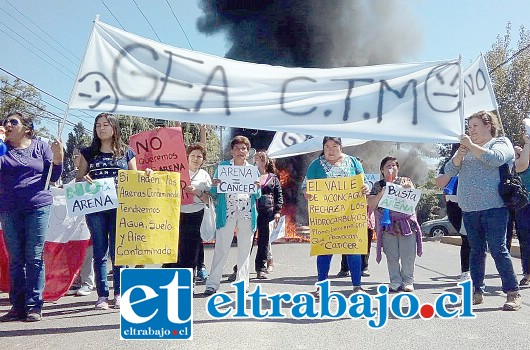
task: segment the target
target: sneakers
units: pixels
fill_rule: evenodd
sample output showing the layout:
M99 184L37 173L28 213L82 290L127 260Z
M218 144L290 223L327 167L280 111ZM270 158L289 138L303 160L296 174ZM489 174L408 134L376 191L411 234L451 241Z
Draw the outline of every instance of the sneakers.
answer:
M503 308L504 311L516 311L520 309L522 305L521 295L520 295L518 291L515 291L511 292L507 292L507 301L504 303Z
M34 307L35 308L31 308L28 312L25 319L26 322L36 322L41 320L42 316L42 312L40 308Z
M526 286L530 285L530 275L525 275L521 280L519 283L519 286Z
M269 277L267 277L265 272L257 272L257 279L266 279Z
M91 287L87 285L83 285L82 287L77 290L75 294L78 296L87 296L91 294L92 293L92 289Z
M340 270L338 274L337 273L337 277L346 277L350 276L350 272L347 270Z
M114 309L120 309L121 300L121 296L119 295L115 295L114 298Z
M233 272L230 276L229 274L228 281L230 282L234 282L236 280L237 276L237 266L236 264L233 268Z
M24 311L16 310L12 308L6 314L1 317L0 318L0 322L7 322L18 321L23 319L26 317L26 313Z
M403 290L401 286L394 286L390 285L389 288L389 292L392 293L398 293L402 291Z
M266 263L267 273L273 273L274 269L274 267L273 258L269 258L268 260L267 258L267 265Z
M362 277L370 277L371 275L368 269L366 269L362 271Z
M413 284L405 284L403 288L404 291L407 292L412 292L414 291L414 287Z
M206 296L208 296L212 295L216 293L216 290L215 289L211 287L207 287L204 292L203 294Z
M197 273L197 281L200 282L205 282L209 276L209 275L205 267L202 267Z
M460 275L460 276L458 280L459 283L462 282L466 281L471 279L470 274L470 272L468 271L464 272Z
M482 293L474 293L473 296L473 305L478 305L483 303L484 302L484 298Z
M108 301L108 297L98 297L98 299L95 306L95 309L105 310L109 309Z
M353 289L353 293L363 293L365 292L361 286L354 286Z

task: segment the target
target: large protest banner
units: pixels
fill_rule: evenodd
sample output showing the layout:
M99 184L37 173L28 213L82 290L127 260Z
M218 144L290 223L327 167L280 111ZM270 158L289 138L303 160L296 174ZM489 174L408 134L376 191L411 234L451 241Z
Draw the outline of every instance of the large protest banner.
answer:
M347 67L326 69L308 68L291 68L236 61L169 46L129 33L96 20L87 47L69 102L69 108L145 116L155 118L219 125L290 132L318 136L330 135L354 139L408 142L456 142L463 131L463 80L459 59L419 63L378 65L363 67ZM482 78L475 74L470 79Z
M114 179L110 178L92 180L92 183L86 182L81 182L66 184L63 186L66 194L66 207L67 211L70 216L78 216L110 209L117 208L118 204L116 189Z
M308 202L311 250L310 255L346 254L366 254L368 249L367 230L367 204L365 195L362 193L363 175L361 174L351 177L320 179L307 181L307 192L313 196Z
M217 187L217 193L246 193L255 194L258 190L256 183L259 179L260 175L257 166L243 166L219 165L217 172L217 176L220 181Z
M155 172L147 177L143 171L126 171L120 170L118 177L118 198L119 204L117 213L115 258L117 265L154 264L177 262L181 194L180 183L180 174L176 172Z
M416 207L421 197L421 190L409 188L405 188L399 185L393 183L387 182L384 193L379 203L379 207L388 209L402 213L411 215L415 213Z
M191 183L189 175L189 168L182 130L180 127L165 127L146 131L130 136L129 141L129 147L135 151L138 170L144 170L148 168L157 171L175 171L180 173L182 204L189 204L193 203L193 196L185 192L183 189Z

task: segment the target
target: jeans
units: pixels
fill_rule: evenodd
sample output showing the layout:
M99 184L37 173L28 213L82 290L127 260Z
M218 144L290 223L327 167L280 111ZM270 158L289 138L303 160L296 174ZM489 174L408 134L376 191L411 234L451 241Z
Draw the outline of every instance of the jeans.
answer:
M88 214L86 216L86 222L91 234L93 245L93 255L95 279L97 293L99 297L109 297L109 289L107 279L107 255L110 254L112 264L114 287L114 295L120 295L120 267L114 265L115 259L116 223L116 209L109 209L109 210Z
M517 235L519 240L520 248L521 259L522 269L523 274L527 275L530 274L530 205L528 205L516 212L516 217Z
M484 279L485 275L486 249L488 245L502 282L502 289L505 293L519 290L510 255L506 245L506 232L509 212L505 206L501 208L495 208L482 211L464 212L463 217L471 249L470 258L470 271L475 293L484 293L485 289Z
M466 233L466 235L461 235L461 244L460 253L461 271L462 273L467 272L469 272L470 266L469 268L470 262L470 249L469 240Z
M43 257L43 253L45 241L45 237L50 215L50 205L36 209L26 210L16 210L5 213L0 213L0 219L4 233L4 238L9 255L10 292L9 297L14 310L21 312L25 312L32 308L42 309L43 302L42 297L45 284L45 269Z
M255 259L255 272L266 272L267 260L270 254L269 247L270 234L269 223L271 221L274 219L274 215L273 208L269 208L264 210L258 209L257 225L258 233L257 247L257 251Z
M364 271L363 272L368 270L369 259L374 230L370 228L368 228L368 249L367 254L361 254L362 258L361 271ZM345 272L350 270L349 269L347 257L348 255L344 254L342 255L341 264L341 271Z
M356 255L345 255L347 260L350 272L352 284L354 286L361 286L361 267L362 261L361 255L355 254ZM318 255L317 258L317 265L318 281L322 281L328 279L329 270L332 258L333 255Z

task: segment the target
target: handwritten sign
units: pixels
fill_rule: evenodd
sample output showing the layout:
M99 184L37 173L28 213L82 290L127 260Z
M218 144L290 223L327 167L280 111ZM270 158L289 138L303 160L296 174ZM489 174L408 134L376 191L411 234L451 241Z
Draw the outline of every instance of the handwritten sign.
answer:
M144 172L138 171L120 171L118 177L119 190L118 195L119 204L117 213L116 234L116 265L155 264L177 262L178 249L181 190L180 185L180 174L176 172L155 172L149 177L145 176Z
M221 165L218 167L217 178L221 181L217 188L218 193L240 193L255 194L258 190L256 183L259 179L259 172L256 166L243 166Z
M366 196L362 193L363 173L352 177L311 180L307 181L307 192L313 196L308 203L310 233L311 255L344 254L366 254L368 249L367 230L367 209Z
M380 173L370 174L366 174L365 172L364 177L364 183L366 183L369 187L370 191L373 187L374 183L375 183L380 180L381 175Z
M87 47L71 96L70 108L125 114L141 115L147 117L255 129L262 129L317 136L331 135L345 138L408 142L457 142L464 131L463 117L464 97L483 95L474 106L489 106L494 98L487 70L475 70L471 73L463 72L458 59L429 62L378 65L362 67L341 67L328 69L285 67L236 61L170 46L137 36L96 20ZM462 74L467 82L461 85ZM473 110L490 109L485 107Z
M270 222L269 221L269 225L270 239L269 240L271 243L281 238L285 237L285 216L281 216L277 224L276 224L274 220Z
M420 199L421 195L421 190L417 189L405 188L393 183L387 182L384 193L379 203L379 207L389 209L398 212L408 214L415 214L415 209Z
M143 170L150 168L156 171L175 171L180 173L181 183L181 192L182 200L181 204L189 204L193 203L193 196L182 190L191 183L189 172L189 166L181 127L165 127L146 131L133 135L129 139L129 146L136 152L137 166L138 170Z
M115 183L113 178L95 179L91 185L89 182L80 182L63 185L66 195L66 199L67 211L70 216L77 216L117 208L118 204Z

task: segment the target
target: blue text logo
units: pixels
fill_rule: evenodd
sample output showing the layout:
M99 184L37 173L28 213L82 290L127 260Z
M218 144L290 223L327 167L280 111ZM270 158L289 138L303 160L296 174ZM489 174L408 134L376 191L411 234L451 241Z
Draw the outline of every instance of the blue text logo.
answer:
M192 340L193 302L192 269L145 269L121 269L121 303L120 312L121 316L120 333L122 339L143 339Z

